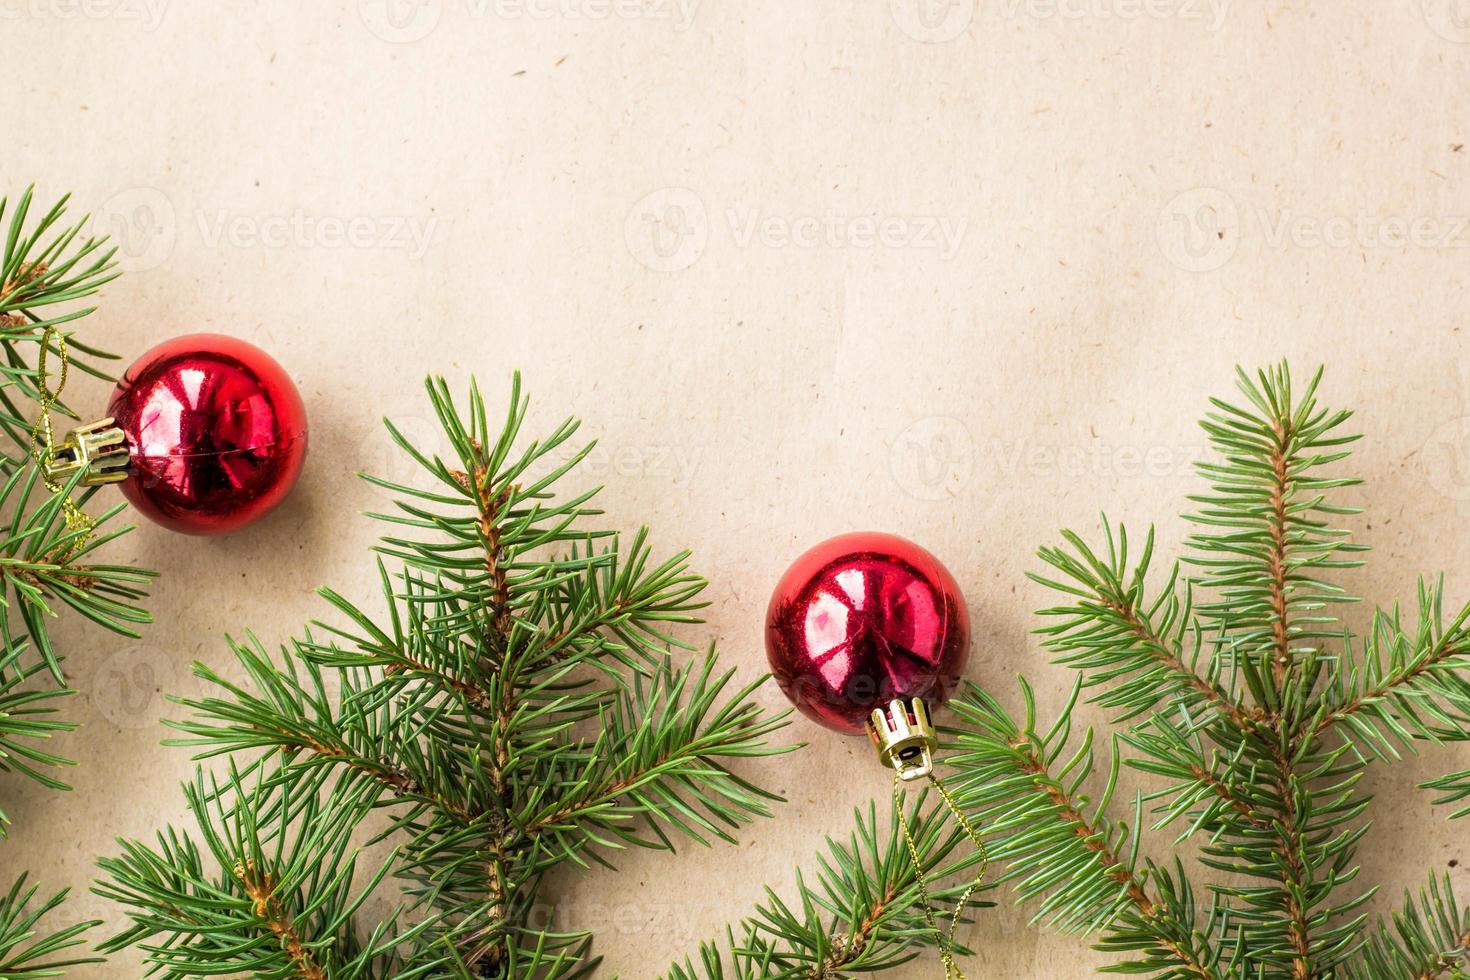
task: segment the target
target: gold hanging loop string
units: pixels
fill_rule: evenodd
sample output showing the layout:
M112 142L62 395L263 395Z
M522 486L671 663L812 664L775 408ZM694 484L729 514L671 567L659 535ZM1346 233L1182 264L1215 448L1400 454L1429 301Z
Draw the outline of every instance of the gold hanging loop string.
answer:
M45 327L41 337L36 374L37 397L40 408L38 420L32 430L30 445L31 454L42 464L43 476L49 488L54 489L50 475L46 470L54 462L55 452L52 410L67 382L69 374L69 358L64 335L53 325ZM50 344L55 339L61 366L55 390L49 388L47 366ZM38 453L38 441L43 443L44 453Z
M938 925L927 887L927 878L909 822L904 802L901 776L895 771L893 791L907 848L914 864L917 884L924 915L928 926L937 935L939 954L945 966L945 980L966 980L965 975L953 959L956 933L966 906L984 880L988 867L988 856L982 839L939 779L931 771L927 775L928 781L940 795L947 808L954 816L980 855L980 869L958 900L950 916L948 929L942 931Z
M52 494L62 498L63 519L68 532L82 532L68 547L64 560L84 548L94 535L97 522L82 510L71 497L62 478L62 472L68 468L59 459L54 432L53 411L67 382L70 364L65 335L52 324L45 328L41 337L36 374L37 395L40 408L38 419L31 432L30 453L37 461L44 484ZM50 345L54 340L60 365L54 389L50 387L47 366ZM67 448L73 444L69 436L62 448Z
M938 740L922 698L913 698L907 704L899 700L891 701L886 708L875 709L870 718L869 730L883 762L894 770L892 793L908 852L914 866L921 905L926 922L936 936L939 953L945 967L945 980L967 980L954 959L955 938L965 908L984 880L988 867L988 854L981 837L943 783L933 772L932 755ZM980 868L975 877L960 896L949 919L948 930L941 930L928 891L928 878L908 819L903 784L925 778L938 794L980 856Z

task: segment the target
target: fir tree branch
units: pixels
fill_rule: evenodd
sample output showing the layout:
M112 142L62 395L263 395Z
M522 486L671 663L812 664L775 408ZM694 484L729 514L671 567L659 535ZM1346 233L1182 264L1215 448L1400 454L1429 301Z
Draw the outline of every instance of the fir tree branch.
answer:
M1386 760L1397 758L1399 748L1413 749L1415 740L1470 739L1470 685L1463 673L1470 664L1470 606L1465 607L1446 625L1442 607L1444 589L1442 580L1431 587L1419 581L1417 624L1412 633L1402 625L1398 609L1376 611L1367 633L1361 663L1346 657L1328 674L1317 715L1309 722L1304 739L1318 738L1331 731Z
M692 665L677 670L668 662L647 686L641 681L598 719L599 738L577 756L567 787L555 804L525 807L512 819L523 837L535 840L546 861L576 860L588 845L610 845L614 839L650 847L653 842L629 830L644 816L651 829L667 823L702 844L708 835L734 843L726 827L737 827L753 815L769 815L763 801L781 799L732 774L719 760L771 754L764 740L784 724L785 715L766 720L748 699L764 676L719 703L734 671L715 676L716 660L712 649L696 672ZM670 845L660 830L656 847ZM575 760L564 756L559 768Z
M1156 809L1164 816L1153 827L1159 830L1180 818L1190 821L1180 840L1202 830L1212 835L1231 832L1242 823L1254 831L1270 830L1270 801L1249 778L1250 772L1241 766L1247 748L1244 738L1223 758L1218 747L1206 750L1199 726L1183 711L1179 724L1162 715L1156 715L1146 724L1120 734L1121 739L1140 753L1123 761L1132 768L1171 780L1171 784L1150 794L1146 799L1167 801Z
M185 795L201 830L202 848L189 833L159 834L157 850L137 841L125 841L123 855L100 862L107 877L93 891L127 906L132 926L99 946L106 953L140 943L153 969L170 978L239 973L311 980L326 977L354 980L385 977L398 947L413 940L424 926L399 931L395 915L366 934L354 921L359 908L390 869L391 858L370 875L365 886L356 887L357 853L349 841L354 828L373 807L376 791L361 781L347 779L329 783L325 771L258 766L251 779L232 769L224 787L199 773ZM220 870L211 874L205 863L205 852Z
M155 853L135 844L104 866L106 892L129 907L137 925L108 948L144 944L162 969L251 970L217 947L219 936L270 936L271 967L292 976L483 976L570 980L595 968L588 935L532 927L535 897L544 875L561 864L607 863L615 850L632 845L672 850L678 838L726 841L776 799L731 769L736 761L787 750L768 741L786 721L756 707L753 684L736 689L713 651L676 662L670 626L694 621L705 581L689 572L685 553L653 562L645 531L626 539L584 525L593 491L555 497L553 487L587 452L552 458L577 429L569 419L546 440L518 445L527 406L516 379L505 425L495 434L477 388L462 411L439 380L427 387L452 452L445 459L414 448L390 425L390 434L435 482L431 490L372 480L398 497L379 554L402 565L394 574L379 560L385 615L370 615L338 592L322 591L338 615L269 657L256 641L232 645L247 679L237 684L202 666L195 669L215 690L207 697L179 701L193 713L174 725L199 761L229 756L234 776L222 787L201 779L190 795L217 870L206 869L197 850L175 845ZM398 848L367 891L392 887L406 900L405 929L392 920L368 937L346 916L318 922L322 883L301 881L291 860L265 860L251 842L307 841L295 850L345 868L348 858L325 829L356 830L375 811L391 819L375 840L393 840ZM345 816L319 830L306 799L329 789L345 802ZM165 841L188 839L170 828ZM175 879L209 886L173 887Z
M1451 805L1470 797L1470 768L1453 772L1420 783L1418 788L1432 790L1441 794L1432 801L1437 805ZM1455 810L1449 815L1451 819L1458 819L1470 815L1470 805Z
M0 255L0 359L0 427L13 439L22 460L28 452L31 418L16 405L6 389L15 387L29 403L39 402L33 358L25 357L22 349L43 343L46 327L61 327L91 314L93 307L74 307L58 312L47 309L89 298L119 274L113 259L116 249L107 245L105 238L83 237L87 217L73 224L62 223L70 195L64 196L47 210L32 217L34 187L30 187L11 205L8 198L0 197L0 224L10 214ZM92 361L116 357L84 344L66 333L72 364L87 373L108 378Z
M237 863L233 871L247 897L252 901L254 912L276 938L288 957L291 975L306 980L327 980L327 976L302 937L293 917L283 908L277 893L278 884L269 874L258 869L250 859Z
M1109 932L1099 948L1130 952L1136 959L1118 968L1178 978L1217 978L1219 954L1194 924L1192 902L1162 901L1149 893L1149 877L1164 882L1170 895L1189 893L1181 871L1178 882L1155 867L1138 870L1138 833L1142 824L1141 801L1135 803L1133 831L1112 822L1106 813L1117 783L1119 757L1115 751L1102 797L1094 804L1075 792L1094 770L1091 729L1087 729L1080 746L1070 746L1071 714L1081 690L1080 678L1055 724L1044 734L1035 729L1035 704L1029 686L1021 680L1026 719L1018 724L990 694L972 686L952 704L963 726L952 731L955 752L947 758L959 774L952 782L958 800L986 830L991 859L1009 866L999 882L1012 881L1021 900L1040 900L1035 919L1045 918L1064 931ZM1054 773L1051 763L1065 757L1067 761Z
M281 649L280 663L272 660L253 636L245 644L229 641L238 661L261 693L234 684L204 664L194 664L194 675L221 689L228 696L197 699L169 698L194 712L194 718L164 723L189 737L168 739L168 745L197 749L195 761L271 749L296 768L343 767L371 780L393 794L393 801L432 806L467 823L479 818L462 801L439 793L425 777L420 759L406 763L382 757L381 739L407 724L391 709L391 700L368 698L369 679L362 670L344 670L338 679L344 687L334 707L327 694L327 681L320 667L302 653L315 647L308 638Z
M727 933L724 943L703 942L697 958L674 963L663 977L667 980L829 980L854 974L880 972L906 963L937 939L925 919L917 870L905 847L897 806L906 806L924 874L930 882L930 898L939 914L949 915L967 888L981 856L955 827L941 804L927 805L927 793L920 792L911 804L897 799L890 808L888 830L881 838L876 804L855 813L855 828L845 840L828 838L826 855L819 855L815 884L798 872L796 901L788 903L768 888L766 901ZM984 885L969 898L968 908L988 907L977 895L995 886Z
M42 745L76 726L56 716L59 701L72 693L62 670L63 656L53 642L51 625L64 608L107 630L132 638L149 617L139 605L152 572L97 562L99 551L130 528L108 526L123 508L118 505L95 518L93 527L75 526L63 505L72 499L85 508L93 493L73 483L54 493L42 484L34 433L41 383L57 388L57 377L40 378L37 363L44 352L54 368L64 342L69 367L106 378L96 363L113 357L77 339L70 326L93 311L76 303L91 296L117 275L106 240L82 235L87 220L65 224L66 197L44 211L33 207L33 189L27 189L18 199L0 198L0 430L12 445L0 454L0 508L6 528L0 535L0 773L16 772L49 788L69 789L51 770L73 763ZM0 976L20 980L61 975L67 966L97 961L65 954L94 923L83 923L43 935L39 922L62 902L65 892L38 904L23 875L7 895L0 896ZM0 809L0 839L5 836L9 818ZM64 402L50 406L58 415L72 415Z
M1358 958L1345 966L1343 980L1383 980L1390 977L1403 977L1412 980L1447 980L1470 973L1470 916L1456 901L1449 879L1447 874L1441 878L1430 877L1428 886L1417 898L1406 894L1402 909L1393 915L1391 925L1379 922Z
M29 681L46 669L40 661L24 662L21 657L28 651L27 640L19 639L0 652L0 772L16 771L52 789L68 789L66 784L48 773L45 769L73 765L69 760L42 749L35 743L49 740L56 734L74 730L75 724L55 719L55 702L74 693L68 688L51 689L34 687ZM0 808L0 838L5 838L9 820Z
M1327 492L1361 482L1352 478L1316 476L1312 471L1347 457L1340 447L1359 438L1335 433L1352 413L1317 408L1315 393L1321 377L1320 369L1298 398L1293 396L1289 375L1284 365L1253 378L1238 370L1238 386L1255 412L1211 398L1215 410L1201 424L1224 462L1198 464L1200 472L1212 481L1211 492L1189 498L1201 506L1189 519L1212 530L1192 535L1190 563L1205 570L1199 585L1216 590L1218 598L1199 607L1202 617L1219 625L1218 647L1243 674L1259 704L1273 716L1280 713L1283 686L1293 667L1303 661L1314 671L1320 659L1319 642L1339 638L1335 619L1318 614L1332 605L1356 601L1337 586L1319 578L1321 572L1355 567L1362 562L1344 556L1365 549L1345 539L1347 532L1330 527L1325 519L1357 511L1327 503Z
M1293 422L1281 413L1270 420L1272 443L1267 454L1270 468L1269 489L1269 516L1265 523L1270 540L1266 552L1270 631L1269 657L1276 689L1282 691L1296 665L1292 647L1292 628L1289 621L1288 544L1288 508L1295 491L1289 480L1289 461L1295 439ZM1298 897L1307 884L1303 863L1298 856L1298 843L1305 835L1298 806L1298 786L1291 762L1284 752L1276 751L1277 785L1284 812L1280 830L1280 852L1285 873L1281 875L1290 938L1295 956L1292 966L1293 976L1303 980L1316 974L1312 963L1309 916ZM1284 404L1289 407L1289 390L1285 395ZM1282 404L1272 397L1273 406Z
M1192 535L1193 563L1207 570L1200 584L1216 590L1219 599L1201 606L1201 615L1218 623L1221 659L1240 672L1275 734L1248 747L1258 771L1274 788L1276 807L1274 859L1260 853L1239 862L1239 869L1259 876L1270 869L1280 884L1276 889L1247 888L1223 891L1246 900L1255 911L1241 917L1247 942L1265 947L1270 958L1274 936L1280 935L1290 955L1280 964L1294 980L1318 977L1346 953L1338 944L1312 935L1329 919L1359 906L1365 895L1323 912L1316 903L1327 902L1336 881L1317 877L1324 866L1341 869L1350 860L1357 833L1333 833L1362 808L1352 797L1352 764L1340 771L1341 753L1319 753L1301 737L1326 657L1317 644L1337 636L1334 619L1320 613L1332 604L1355 601L1339 587L1320 579L1320 572L1354 567L1360 562L1342 556L1361 549L1323 519L1355 511L1327 503L1325 492L1357 483L1354 479L1317 476L1313 471L1347 456L1340 448L1358 437L1335 434L1350 413L1318 409L1315 396L1320 370L1297 398L1284 365L1253 378L1238 371L1238 387L1255 412L1212 398L1215 409L1202 424L1224 463L1201 463L1198 469L1212 481L1211 493L1190 498L1202 506L1190 519L1217 530ZM1336 772L1342 779L1323 801L1305 772ZM1259 847L1248 830L1237 836L1248 842L1242 856ZM1354 932L1352 922L1329 930L1332 938ZM1309 839L1329 840L1327 847L1304 846Z
M1102 519L1107 553L1100 557L1073 531L1061 532L1070 548L1042 547L1038 557L1066 576L1063 582L1028 572L1031 579L1076 600L1070 604L1042 609L1039 614L1061 620L1038 630L1045 638L1045 647L1059 654L1056 662L1082 672L1088 686L1126 681L1090 700L1122 711L1119 722L1147 713L1160 704L1180 699L1199 715L1215 714L1243 729L1252 729L1264 716L1249 710L1220 685L1218 666L1200 672L1198 641L1193 656L1186 656L1182 641L1192 632L1191 597L1187 588L1181 598L1174 589L1180 573L1176 562L1157 598L1149 601L1144 590L1154 548L1154 531L1150 527L1139 562L1130 568L1127 529L1120 526L1116 538L1105 514Z

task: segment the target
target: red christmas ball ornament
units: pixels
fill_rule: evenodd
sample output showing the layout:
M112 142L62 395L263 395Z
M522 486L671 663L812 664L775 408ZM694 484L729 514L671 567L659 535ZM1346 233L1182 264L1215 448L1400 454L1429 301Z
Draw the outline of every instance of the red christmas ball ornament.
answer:
M952 575L933 554L904 538L876 532L859 532L835 537L809 550L792 564L776 587L767 609L765 639L770 666L782 690L801 712L825 727L853 736L868 731L874 738L883 760L909 779L927 774L933 739L927 709L943 704L959 681L968 655L969 621L965 601ZM906 775L903 762L919 767Z
M800 711L824 726L852 736L868 731L883 764L894 770L894 802L917 874L921 902L945 967L945 977L964 978L953 958L952 940L962 914L983 879L988 862L982 838L933 769L937 737L929 716L929 707L943 704L957 685L969 653L969 622L966 604L954 577L933 554L906 539L874 531L842 535L821 543L798 558L780 579L767 608L765 637L769 663L781 689ZM980 871L955 904L948 932L939 929L927 895L927 877L901 795L902 784L927 778L977 851Z
M166 341L141 356L120 379L107 409L126 443L127 475L119 486L137 510L162 526L187 534L210 535L238 529L263 517L283 500L300 476L307 448L307 420L303 402L284 368L264 351L240 339L214 334L193 334Z

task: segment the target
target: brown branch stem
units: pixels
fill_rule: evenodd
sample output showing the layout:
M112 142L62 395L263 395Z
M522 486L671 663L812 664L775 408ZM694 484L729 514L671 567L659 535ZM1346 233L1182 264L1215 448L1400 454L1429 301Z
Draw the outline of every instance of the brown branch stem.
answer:
M291 961L295 976L303 980L327 980L328 976L304 941L293 920L287 913L274 893L275 883L268 873L260 872L251 861L246 860L236 865L234 869L235 876L254 905L254 911L277 938Z
M1247 731L1255 730L1266 717L1260 709L1249 709L1235 701L1217 684L1201 676L1180 657L1170 644L1157 634L1150 622L1131 605L1109 596L1099 595L1101 599L1123 618L1137 641L1150 651L1156 661L1168 669L1185 677L1188 686L1203 696L1212 708L1240 728Z
M1253 826L1264 829L1269 825L1269 821L1261 815L1246 801L1235 795L1234 791L1213 772L1203 767L1195 767L1192 771L1192 775L1220 799L1228 804Z
M1392 695L1397 689L1406 685L1453 657L1464 654L1466 650L1461 644L1465 639L1463 635L1456 634L1452 637L1442 637L1422 660L1409 670L1390 676L1377 686L1359 694L1346 703L1326 713L1308 734L1310 738L1320 735L1359 710L1367 704Z
M1127 867L1107 843L1107 836L1089 821L1050 776L1044 761L1036 755L1029 743L1025 741L1011 745L1024 755L1020 768L1033 777L1033 784L1044 792L1058 811L1060 818L1075 827L1075 833L1087 849L1093 851L1109 877L1124 888L1129 900L1137 910L1145 924L1158 919L1161 909L1135 874ZM1204 980L1214 980L1216 974L1205 964L1200 962L1192 951L1174 941L1160 930L1153 934L1154 940L1172 955L1187 972Z
M1271 608L1272 628L1271 658L1273 678L1278 691L1285 688L1295 665L1290 643L1287 557L1288 499L1290 495L1288 451L1292 440L1287 423L1277 420L1271 425L1274 442L1271 452L1272 479L1268 525L1270 535L1268 599ZM1289 933L1293 954L1292 975L1295 980L1309 980L1312 976L1308 915L1291 896L1299 890L1305 875L1295 848L1295 829L1300 818L1293 789L1293 770L1289 757L1273 748L1277 771L1276 786L1283 807L1283 817L1278 834L1278 846L1286 865L1282 877L1285 888Z
M437 669L413 656L404 650L394 648L394 654L402 661L402 665L393 665L386 668L388 674L396 674L409 670L429 675L464 698L468 703L483 710L491 706L492 698L473 684L442 670Z
M878 922L888 909L897 894L896 886L891 882L881 898L871 906L858 927L833 948L820 964L807 971L807 980L829 980L840 976L840 971L856 960L865 951Z
M482 815L463 805L426 791L419 781L404 769L381 761L354 754L340 747L327 745L300 733L255 725L255 730L269 733L279 739L280 751L288 757L296 752L308 751L320 757L338 760L343 764L376 780L399 796L411 798L433 805L468 824Z

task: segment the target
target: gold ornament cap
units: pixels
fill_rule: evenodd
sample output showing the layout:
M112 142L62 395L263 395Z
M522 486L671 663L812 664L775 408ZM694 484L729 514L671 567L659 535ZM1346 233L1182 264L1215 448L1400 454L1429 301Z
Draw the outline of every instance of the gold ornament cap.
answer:
M83 485L92 486L120 482L126 479L129 456L125 434L115 424L114 419L109 417L79 427L68 433L45 468L47 478L57 484L65 484L79 472L83 474L80 481Z
M875 708L870 715L868 728L881 761L887 766L895 770L899 779L906 782L924 778L931 774L933 766L933 753L937 747L937 736L932 724L926 704L921 697L913 697L906 702L900 699L891 700L885 707Z

